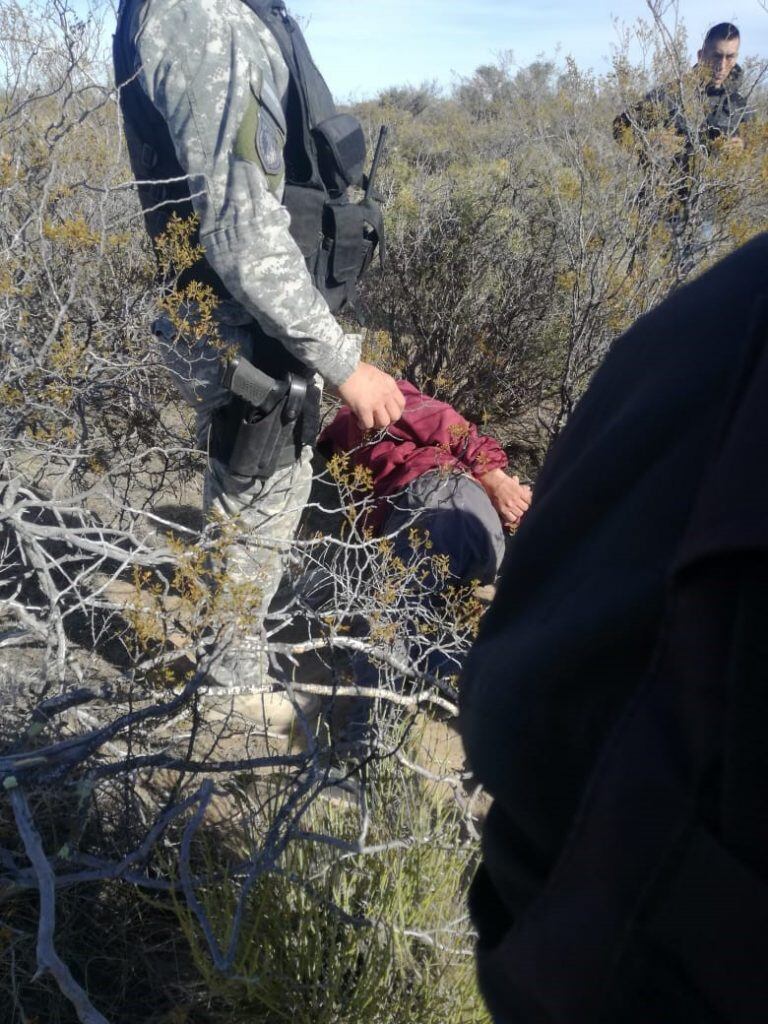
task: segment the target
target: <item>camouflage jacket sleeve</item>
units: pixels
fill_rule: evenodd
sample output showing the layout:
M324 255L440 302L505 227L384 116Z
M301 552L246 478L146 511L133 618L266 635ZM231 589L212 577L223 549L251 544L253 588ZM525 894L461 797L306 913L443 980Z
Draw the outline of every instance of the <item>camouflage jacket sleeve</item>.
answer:
M265 331L332 384L341 384L354 370L359 358L360 338L344 334L312 281L298 247L289 232L289 216L281 201L284 175L283 148L286 127L280 99L288 87L288 69L270 32L241 0L148 0L138 15L136 42L141 67L140 82L169 128L179 162L188 175L206 257L232 295Z

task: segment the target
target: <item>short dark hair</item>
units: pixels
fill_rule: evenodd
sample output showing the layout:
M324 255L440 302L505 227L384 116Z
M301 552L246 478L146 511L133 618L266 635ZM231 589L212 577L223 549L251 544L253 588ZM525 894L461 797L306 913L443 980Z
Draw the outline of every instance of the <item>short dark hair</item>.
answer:
M734 39L740 39L740 33L738 28L731 23L724 22L717 24L709 29L704 39L703 48L707 47L718 42Z

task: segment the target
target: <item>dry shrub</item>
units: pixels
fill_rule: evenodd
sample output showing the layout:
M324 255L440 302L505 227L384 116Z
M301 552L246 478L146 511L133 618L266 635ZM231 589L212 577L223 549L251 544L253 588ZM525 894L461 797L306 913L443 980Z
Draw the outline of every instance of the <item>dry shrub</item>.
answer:
M672 83L685 94L690 137L698 140L703 111L682 25L671 35L656 3L651 3L651 23L635 26L615 53L612 71L600 77L583 72L569 59L562 68L546 60L515 69L510 54L458 84L446 95L429 89L391 90L356 109L372 128L380 121L392 123L393 139L383 171L388 201L389 267L367 290L371 321L379 330L378 350L388 354L391 367L476 420L487 420L520 465L535 471L613 339L678 286L767 225L765 63L747 58L744 88L758 117L744 132L745 151L728 153L722 145L697 145L684 175L674 157L681 139L670 131L632 133L620 143L613 137L613 118L637 103L653 84ZM641 43L641 59L634 64L628 57L630 40ZM683 186L691 197L684 212L677 199Z
M111 6L99 0L70 7L66 0L0 1L0 704L0 1014L4 1023L110 1020L127 1024L277 1020L472 1022L484 1019L472 981L471 930L462 904L478 847L464 769L425 767L412 737L430 716L456 721L456 678L431 672L437 658L458 668L472 640L481 611L471 594L450 593L426 545L409 565L367 532L365 482L336 469L330 482L318 479L314 514L336 524L333 533L307 529L288 552L289 571L269 621L268 647L285 668L282 699L293 708L294 736L274 738L244 712L266 689L246 681L235 700L217 707L205 684L206 657L238 628L259 594L242 591L231 601L219 567L228 532L195 516L204 454L193 450L190 421L147 335L160 296L123 148L118 113L101 42ZM676 73L676 43L658 26L647 31L648 60L635 68L620 54L613 74L600 79L544 62L516 72L508 62L480 70L446 97L433 87L394 89L359 109L372 128L387 120L395 132L381 184L388 197L389 263L366 292L373 326L368 343L379 358L497 432L521 465L534 471L615 334L707 262L762 228L766 215L765 119L754 124L742 158L714 152L696 164L697 208L713 230L682 240L669 231L670 139L660 138L653 189L635 151L613 141L611 120L657 78ZM366 778L350 808L322 804L336 753L331 725L342 700L375 700L370 739L345 766ZM174 263L190 226L175 225ZM165 299L173 317L187 315L178 295ZM325 716L314 720L307 708L325 700ZM360 688L363 669L377 686Z

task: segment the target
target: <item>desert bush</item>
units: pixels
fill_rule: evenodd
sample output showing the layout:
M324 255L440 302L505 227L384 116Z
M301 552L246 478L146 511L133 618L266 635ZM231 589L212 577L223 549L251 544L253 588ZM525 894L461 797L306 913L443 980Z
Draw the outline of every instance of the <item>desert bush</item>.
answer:
M234 527L195 519L204 454L194 451L190 419L147 337L160 294L124 151L117 107L101 43L108 7L97 2L79 16L62 0L28 5L0 3L0 175L0 694L0 1017L5 1021L171 1021L188 1005L237 1005L236 973L254 903L229 887L236 871L289 926L296 912L277 903L287 864L298 872L309 810L329 784L334 737L307 712L312 703L359 696L349 657L366 653L380 665L382 688L366 695L393 707L349 771L366 762L369 780L388 759L410 777L419 771L402 761L401 735L415 713L432 706L455 718L456 686L438 683L393 646L394 615L386 602L414 589L420 568L393 567L391 553L368 536L358 516L366 502L339 476L332 488L347 520L343 536L305 536L290 554L291 569L269 625L271 653L288 665L285 704L294 705L295 738L272 735L242 708L281 697L256 684L237 698L215 698L205 684L205 662L259 602L258 585L233 591L221 566ZM385 891L392 859L369 842L370 820L363 794L344 820L315 820L314 829L337 865L316 897L321 907L342 884L344 856L353 848ZM404 993L454 967L439 949L432 958L400 955L392 969ZM459 657L470 642L471 625L453 625L447 608L427 621L420 641L425 654L440 641ZM346 964L367 948L381 966L395 939L380 947L363 937L368 927L347 933ZM227 915L234 943L230 959L201 925L208 912L219 927ZM183 902L202 911L196 919L207 940L188 945L179 922ZM174 224L168 242L177 268L190 236L184 225ZM422 899L408 922L415 928L437 928ZM456 942L470 943L465 916L454 906ZM319 572L333 604L307 593ZM452 768L447 793L462 792L461 769ZM206 910L196 894L221 892L222 900ZM470 862L475 847L462 847L454 856ZM473 976L465 956L462 993ZM412 892L403 884L392 886L405 902ZM303 671L300 659L314 658L312 675ZM363 583L381 582L362 599ZM352 632L362 615L370 625Z
M162 1022L278 1019L467 1022L483 1020L467 955L473 937L461 903L478 850L471 778L459 759L444 768L424 757L423 731L457 718L457 674L483 611L473 594L451 589L446 567L414 536L418 557L405 565L389 540L369 535L370 484L338 461L319 472L303 532L285 553L288 570L267 622L266 641L283 688L248 683L224 697L206 685L206 666L259 604L258 585L232 590L223 556L237 526L201 522L198 497L205 454L195 450L190 418L147 335L158 302L183 319L180 295L161 296L125 153L103 40L113 12L106 1L0 0L0 831L0 1012L6 1021ZM620 53L613 74L598 78L544 61L517 71L506 58L441 94L434 85L392 89L358 108L372 134L383 120L394 130L381 185L388 201L389 259L367 289L368 347L380 360L496 432L532 476L614 335L698 268L761 228L765 220L765 117L757 120L742 156L713 153L696 166L697 208L714 229L685 253L665 220L675 172L661 138L650 189L646 163L611 137L611 121L656 79L681 72L680 41L651 24L645 63L632 67ZM340 760L337 742L346 702L369 701L371 727L364 743ZM339 785L338 766L359 781L343 809L320 802ZM172 263L187 259L191 225L177 222L167 242ZM294 724L288 737L264 725L287 704Z
M557 435L612 340L675 287L766 226L766 139L764 63L747 59L745 88L759 116L744 133L744 152L699 146L688 165L684 182L674 156L681 139L669 131L616 141L612 127L615 116L635 104L655 83L674 82L684 91L691 138L698 138L702 109L682 27L670 34L658 4L651 3L650 20L631 33L643 44L639 63L629 61L629 35L615 54L612 71L603 77L584 73L569 59L563 69L545 60L517 70L508 54L415 111L390 91L356 109L372 126L381 119L394 125L394 139L385 168L389 218L389 269L367 290L371 321L388 335L391 364L474 419L485 415L519 462L535 470L553 437ZM690 195L683 228L675 226L675 198L684 184Z
M312 805L303 834L289 848L278 872L262 877L250 892L232 976L226 977L214 971L198 923L185 904L178 904L180 922L204 981L213 1021L296 1021L302 1024L410 1021L416 1024L470 1024L487 1020L474 985L472 951L465 938L464 884L475 859L456 808L436 800L424 786L384 763L369 787L369 852L357 852L358 832L347 806L325 803ZM230 930L238 879L229 878L201 895L213 928L224 939ZM317 837L335 835L332 847Z

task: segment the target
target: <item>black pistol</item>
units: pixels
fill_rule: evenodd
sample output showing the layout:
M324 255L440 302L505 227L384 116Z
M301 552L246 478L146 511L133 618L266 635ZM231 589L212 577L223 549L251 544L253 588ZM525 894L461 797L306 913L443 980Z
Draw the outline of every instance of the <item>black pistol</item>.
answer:
M227 360L222 373L221 382L227 389L250 405L256 411L269 411L286 392L286 381L271 377L242 357Z

